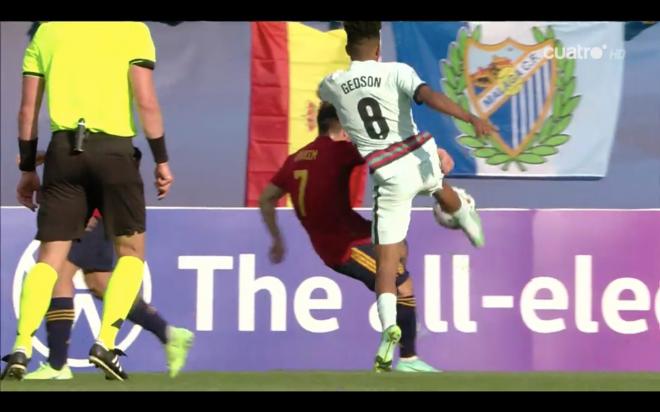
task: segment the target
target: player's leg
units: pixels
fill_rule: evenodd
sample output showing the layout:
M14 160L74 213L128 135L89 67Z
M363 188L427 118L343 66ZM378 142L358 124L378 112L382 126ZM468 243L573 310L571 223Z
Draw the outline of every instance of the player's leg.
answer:
M413 281L406 269L404 275L400 275L398 279L405 279L397 288L398 292L397 305L397 323L401 329L402 333L400 342L399 361L394 369L399 372L438 372L440 371L428 364L418 357L416 350L417 320L416 311L416 300L414 294Z
M194 335L192 331L182 328L171 326L159 313L156 308L146 303L142 297L138 296L127 317L129 321L140 326L157 337L164 346L166 356L169 375L175 378L185 365L190 347L191 347L194 339ZM102 299L112 272L103 272L95 271L85 273L85 281L91 291L97 298Z
M475 208L470 203L468 198L460 194L450 186L447 182L443 182L442 188L433 192L433 196L436 200L442 211L452 216L464 232L472 244L476 247L484 247L485 240L480 218Z
M413 281L408 272L406 266L408 255L408 245L406 241L404 244L401 262L398 268L397 287L397 323L402 331L399 352L399 361L396 369L401 370L400 366L417 358L415 342L417 329L416 308L416 301L414 296Z
M397 289L396 322L401 330L401 339L399 343L399 361L395 369L404 372L433 372L437 370L417 357L415 345L417 328L416 307L412 278L406 268L407 244L404 243L404 255L397 269L396 285ZM360 281L371 291L375 291L375 280L376 270L375 249L372 243L353 247L347 261L341 265L332 269Z
M405 240L410 220L412 199L414 195L405 184L407 175L402 169L399 174L381 182L374 189L374 214L372 224L373 240L375 247L377 266L376 271L375 288L377 296L377 308L383 329L383 333L376 357L375 366L376 371L391 371L393 352L401 337L401 331L397 323L397 290L396 283L398 267L405 254ZM414 189L416 182L411 182Z
M58 279L54 287L49 309L45 316L46 320L47 342L49 353L47 362L42 362L37 370L26 375L25 380L66 380L73 379L73 375L69 366L67 365L69 342L74 319L74 305L73 300L74 292L73 277L79 268L67 260L58 274ZM73 251L77 242L72 247Z
M474 207L474 204L469 202L468 198L455 190L447 183L443 181L444 177L438 157L438 149L434 139L430 139L420 148L413 153L422 161L419 167L421 173L422 183L420 194L429 194L433 196L438 203L434 208L434 212L437 220L437 214L443 212L451 216L456 223L464 232L472 244L476 247L482 247L485 243L485 241L480 219Z

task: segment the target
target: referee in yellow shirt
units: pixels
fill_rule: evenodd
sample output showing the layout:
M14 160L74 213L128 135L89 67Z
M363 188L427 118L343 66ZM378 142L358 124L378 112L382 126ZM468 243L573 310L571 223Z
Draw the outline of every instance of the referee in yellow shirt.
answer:
M41 24L26 50L23 63L22 95L19 116L19 142L21 176L17 188L17 201L34 211L36 207L34 197L41 183L35 170L38 116L45 88L47 92L52 136L47 152L39 202L36 239L41 241L38 259L24 279L21 297L16 341L12 353L3 359L8 363L1 376L22 379L32 354L32 339L48 308L54 284L67 258L72 241L83 236L86 223L96 207L101 211L107 235L113 238L118 259L107 287L100 333L89 354L90 362L101 368L109 379L123 380L127 378L118 361L121 351L115 349L115 338L140 289L144 265L146 214L143 183L135 160L132 139L137 133L131 110L134 102L156 164L155 176L159 199L166 196L174 179L169 169L162 118L154 85L155 49L148 27L140 22L49 22Z

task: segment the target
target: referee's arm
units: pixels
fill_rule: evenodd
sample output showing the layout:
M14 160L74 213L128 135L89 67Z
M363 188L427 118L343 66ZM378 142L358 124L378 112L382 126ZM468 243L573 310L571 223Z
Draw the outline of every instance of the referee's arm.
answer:
M143 22L135 26L135 37L129 49L130 53L129 60L130 67L129 72L130 82L138 114L156 164L155 174L156 180L155 185L158 191L158 200L163 199L169 191L174 179L169 167L165 141L163 121L154 83L153 72L156 62L156 54L155 47L148 28Z
M38 137L38 120L44 92L44 73L39 47L40 37L39 30L26 49L23 61L23 73L21 99L18 116L19 168L22 172L17 187L17 199L19 203L34 211L36 207L34 197L40 186L40 180L36 170L36 164Z
M154 85L152 69L136 65L131 65L130 70L131 83L139 117L156 163L155 176L156 180L155 185L158 191L158 199L161 200L167 195L169 191L174 179L169 167L167 151L165 147L163 122L161 112Z
M38 129L38 119L44 91L44 82L42 77L25 75L22 82L22 94L18 117L19 141L19 167L21 171L21 175L17 187L17 201L21 204L33 211L37 208L34 198L40 186L40 179L35 169L36 165L36 156Z
M27 74L23 76L22 85L22 94L18 117L18 121L19 139L27 141L36 139L38 135L38 119L43 97L44 87L43 77L39 77Z

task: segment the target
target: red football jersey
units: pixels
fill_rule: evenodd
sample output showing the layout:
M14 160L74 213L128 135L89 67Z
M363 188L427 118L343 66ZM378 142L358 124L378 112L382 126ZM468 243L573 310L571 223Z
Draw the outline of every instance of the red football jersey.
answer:
M312 142L287 158L284 164L271 180L271 183L290 194L296 214L309 236L315 251L328 266L336 266L345 262L350 255L350 248L355 245L371 242L371 223L352 209L349 190L352 173L364 173L364 161L353 144L346 141L336 142L326 136L320 136Z

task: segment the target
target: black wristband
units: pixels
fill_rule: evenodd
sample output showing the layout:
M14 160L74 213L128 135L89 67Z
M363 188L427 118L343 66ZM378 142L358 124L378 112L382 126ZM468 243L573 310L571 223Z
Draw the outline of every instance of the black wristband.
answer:
M156 164L164 163L168 161L168 156L165 141L165 137L164 135L160 137L153 139L147 139L155 162Z
M36 159L38 138L31 140L23 140L18 138L20 158L19 167L20 171L31 172L36 170Z

